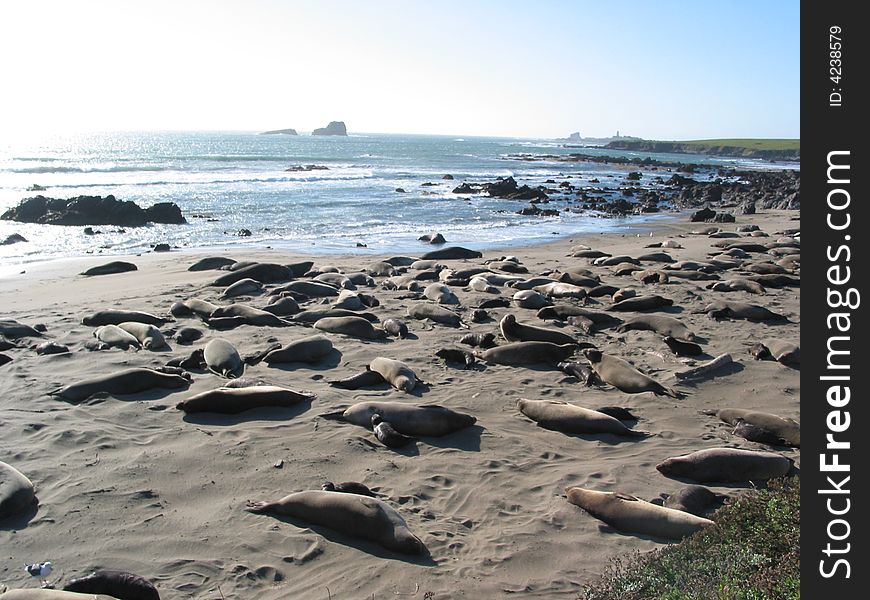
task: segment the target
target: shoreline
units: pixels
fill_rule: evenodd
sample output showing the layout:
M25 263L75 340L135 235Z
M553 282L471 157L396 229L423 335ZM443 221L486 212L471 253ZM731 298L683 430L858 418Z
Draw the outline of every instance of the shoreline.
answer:
M200 253L151 253L135 258L139 271L88 278L74 274L109 257L89 257L27 270L24 275L0 279L0 301L6 318L47 326L46 338L68 346L70 353L38 357L29 342L5 352L14 360L0 367L0 412L6 434L0 440L0 456L33 480L40 506L30 519L0 533L9 566L0 568L10 588L33 586L19 564L51 559L64 581L97 568L128 570L155 582L163 597L320 597L328 586L333 597L388 597L416 590L442 597L577 598L584 584L600 576L612 558L662 547L664 540L617 532L565 500L564 488L574 486L630 494L648 500L686 485L655 470L658 461L704 448L729 447L778 452L800 463L800 449L772 448L740 438L707 412L733 406L800 418L800 371L772 361L756 361L748 354L752 343L773 337L799 341L800 288L770 288L765 296L708 291L706 282L673 278L669 284L646 284L566 254L578 242L614 255L650 253L647 244L673 238L684 248L667 250L675 259L706 261L716 239L684 233L708 224L692 224L685 217L643 232L574 235L550 243L508 250L535 276L554 267L591 268L607 284L672 298L670 314L698 333L709 356L731 353L735 367L693 384L676 383L673 372L686 368L687 360L672 355L655 332L606 329L588 336L578 327L536 319L536 310L515 307L490 309L492 320L471 324L470 310L496 295L452 286L473 333L495 332L503 315L515 314L519 322L554 328L631 362L648 375L687 394L684 399L621 392L609 387L588 387L550 366L513 367L480 363L467 371L433 356L436 349L457 346L466 331L409 319L407 309L417 302L401 289L359 288L381 302L370 310L381 320L401 318L414 335L378 343L327 333L338 352L320 365L248 366L244 375L318 396L300 409L260 409L230 416L183 414L175 403L226 382L215 375L197 370L187 391L158 390L69 404L48 395L58 386L131 367L157 367L219 336L233 343L243 355L314 334L313 329L244 326L219 332L194 319L182 318L161 328L196 327L205 331L202 341L161 351L86 350L94 329L80 324L83 314L115 307L166 315L172 303L196 297L221 304L220 289L209 285L222 271L187 272ZM428 558L405 557L325 528L243 511L247 500L274 500L294 491L319 488L324 481L361 481L403 516L429 550ZM476 426L442 437L423 436L405 449L393 450L380 445L368 429L323 418L328 413L362 400L437 405L475 416ZM561 400L586 407L625 406L639 417L636 428L650 434L642 438L561 433L539 427L516 409L519 398ZM385 386L349 391L325 383L364 370L375 355L404 361L426 384L408 395ZM791 322L778 325L709 318L702 309L717 298L754 303L789 317ZM722 229L754 223L771 236L734 239L774 242L776 231L795 228L799 211L762 210ZM318 255L303 258L349 271L362 269L385 255ZM230 256L288 262L301 255L277 251L238 251ZM749 484L708 484L715 492L737 494ZM455 269L479 265L482 259L442 261ZM590 308L606 310L610 298L590 300ZM235 300L262 307L264 295ZM510 298L514 290L501 288L498 296ZM491 249L483 258L497 258L502 252ZM641 313L619 313L623 320Z
M283 249L279 247L266 247L246 246L243 242L238 245L222 245L172 248L170 252L127 252L116 254L103 253L33 259L33 261L4 263L0 264L0 281L6 277L14 276L24 270L44 270L44 267L55 263L94 266L99 263L120 260L130 261L150 256L185 255L195 258L219 254L238 254L255 255L275 253L301 259L322 256L340 259L351 258L370 258L374 260L384 257L399 255L412 255L412 252L391 252L367 247L353 248L349 246L345 251L321 251L317 249L309 252L293 249ZM525 244L517 238L515 243L480 247L476 244L467 244L449 241L440 245L431 245L418 241L418 255L442 248L453 246L463 246L483 252L517 251L559 243L567 239L582 236L607 235L622 235L632 233L636 230L653 231L665 226L668 221L679 222L692 212L691 208L677 211L673 211L632 216L643 219L636 223L617 227L625 231L576 232L554 235L549 239L542 239L539 243ZM595 215L594 219L604 222L616 220Z

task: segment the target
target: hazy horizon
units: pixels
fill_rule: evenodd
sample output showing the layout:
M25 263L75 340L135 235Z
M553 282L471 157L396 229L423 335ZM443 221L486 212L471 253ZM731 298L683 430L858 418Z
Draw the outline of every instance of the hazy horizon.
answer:
M77 131L265 131L290 127L304 133L342 119L350 132L553 139L578 131L585 137L609 137L617 133L649 139L800 138L799 2L743 2L686 7L677 1L657 3L626 2L604 7L592 2L548 1L531 7L521 2L445 2L436 6L385 1L364 5L342 1L311 3L256 0L246 3L190 1L182 3L91 0L75 3L48 0L4 3L0 25L0 50L10 59L4 71L7 92L0 98L0 132L8 136Z

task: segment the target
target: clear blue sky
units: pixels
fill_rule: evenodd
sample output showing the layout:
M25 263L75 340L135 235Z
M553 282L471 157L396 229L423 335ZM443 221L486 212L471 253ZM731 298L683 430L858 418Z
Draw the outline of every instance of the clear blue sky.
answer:
M795 1L523 1L349 1L211 0L87 1L10 0L0 3L0 52L3 58L3 92L0 96L0 132L43 130L184 129L253 130L292 127L305 132L334 120L344 120L351 132L390 132L551 137L578 131L587 136L607 136L616 132L654 139L799 136L799 2Z

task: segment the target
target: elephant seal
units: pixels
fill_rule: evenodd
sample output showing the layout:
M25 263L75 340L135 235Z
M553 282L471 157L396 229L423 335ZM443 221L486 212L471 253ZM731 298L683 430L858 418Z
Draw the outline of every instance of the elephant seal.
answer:
M679 340L695 341L696 335L684 323L673 317L665 315L642 315L627 319L617 328L617 332L621 333L632 330L646 330L653 331L664 336L669 336Z
M208 319L211 315L220 306L204 300L194 298L181 302L174 303L169 311L176 317L185 316L189 316L193 314L202 319Z
M722 421L736 427L740 421L761 428L782 442L782 445L800 447L800 424L795 420L764 412L730 408L720 410L715 413Z
M682 478L699 482L740 482L766 480L786 475L792 467L792 461L784 456L775 453L729 448L710 448L685 455L669 458L657 465L656 469L665 476Z
M203 337L203 331L194 327L182 327L175 332L174 337L176 343L185 345L189 344Z
M315 281L319 281L346 290L352 291L357 289L355 283L348 277L342 273L334 272L322 272L313 278Z
M605 354L595 349L585 349L584 354L591 363L593 369L601 380L626 393L633 393L652 392L657 395L666 395L680 400L684 395L659 383L641 372L625 360L614 356Z
M503 338L509 342L539 341L557 344L577 344L577 340L573 337L560 331L551 329L522 324L517 322L515 314L507 314L501 320L499 324L499 328Z
M225 318L240 317L244 324L255 326L272 327L285 327L290 325L289 323L271 312L259 309L243 304L238 303L225 306L217 307L211 314L208 321L210 323L217 319Z
M299 304L293 297L285 296L272 301L261 310L268 312L280 317L294 315L301 311Z
M97 328L94 332L94 337L100 342L109 347L117 347L125 350L131 347L140 348L142 343L132 334L116 325L105 325Z
M346 482L334 483L330 481L326 481L320 488L324 491L364 495L365 496L375 497L375 493L362 483L356 482Z
M461 247L448 247L424 253L420 258L422 260L456 260L467 259L482 258L482 253Z
M663 339L664 342L675 355L680 356L698 356L704 353L703 349L697 344L690 342L685 342L677 339L672 336L665 336Z
M263 288L263 284L253 279L245 278L237 281L226 288L220 298L225 299L245 295L251 295L260 293Z
M223 387L197 394L177 404L176 408L186 413L207 412L226 414L235 414L251 409L263 407L289 407L304 402L311 402L316 399L316 395L308 392L298 392L288 389L275 386L260 385L239 388Z
M681 489L676 493L668 495L664 498L663 505L665 507L690 513L702 517L712 509L721 505L728 496L716 493L706 487L698 485L690 485Z
M607 310L612 311L639 311L656 310L673 305L674 300L657 295L647 295L645 296L638 296L626 299L611 305Z
M413 391L419 381L413 370L409 368L406 364L397 360L381 357L377 357L368 364L368 370L373 371L378 373L397 390L407 392Z
M542 428L568 433L589 434L597 434L606 433L625 436L643 437L649 434L630 429L618 419L595 410L585 408L560 401L548 400L537 401L535 400L521 399L516 403L520 412L534 421Z
M106 375L84 380L64 387L49 393L69 402L81 402L97 393L106 393L112 395L119 395L134 394L156 388L175 390L188 387L191 383L188 379L180 375L167 373L147 368L132 368Z
M597 285L593 287L587 291L587 297L595 298L605 296L611 296L619 290L616 286L604 284L605 285Z
M775 446L781 446L788 445L785 441L774 433L767 429L758 425L749 422L739 417L735 422L732 434L753 442Z
M746 279L760 284L767 287L777 288L788 287L800 287L800 278L786 275L776 274L768 274L766 275L755 275L747 276Z
M204 357L208 370L223 377L232 378L240 377L243 373L245 364L233 344L226 340L221 338L216 338L209 341L204 350Z
M228 273L217 278L211 285L218 287L223 287L230 286L244 279L250 279L262 284L283 282L292 279L294 275L288 267L281 265L270 263L255 263L239 268L234 268ZM235 263L233 267L239 264Z
M551 298L571 298L579 300L585 300L587 293L585 288L568 283L560 282L553 282L536 286L532 289L545 295Z
M717 319L743 319L756 322L771 321L789 321L787 317L773 312L762 306L739 302L723 301L716 301L707 305L702 311L712 318Z
M38 355L51 355L69 353L70 351L68 347L53 341L38 344L35 349Z
M99 570L87 576L72 580L63 587L64 591L77 592L83 594L101 594L125 600L160 600L159 593L152 583L143 577L128 572L109 570Z
M558 281L550 277L535 277L523 280L507 281L505 285L516 290L529 290L536 287L554 283L558 283ZM541 290L537 290L543 292Z
M534 290L523 290L515 293L512 298L513 302L521 308L532 309L540 309L553 303L546 295Z
M317 298L339 296L339 290L337 287L321 281L304 281L293 281L280 287L275 289L276 293L290 292L308 297Z
M408 316L415 319L422 320L427 319L439 324L451 327L459 327L462 323L460 315L450 310L434 304L415 304L408 308Z
M332 386L350 390L356 390L362 388L381 384L386 382L383 376L375 371L367 370L355 375L338 380L327 381L327 383Z
M597 327L608 327L621 324L622 320L615 316L605 312L597 311L573 305L560 304L541 308L536 314L537 318L543 320L557 320L564 321L573 316L578 316L583 317L589 320Z
M436 282L428 285L423 292L424 297L439 304L450 304L455 305L459 304L459 299L450 289L446 284Z
M579 347L575 344L566 344L560 345L549 342L529 341L525 342L518 342L496 347L475 353L477 357L489 363L514 366L543 363L554 365L566 360L574 354Z
M249 502L246 508L249 512L281 515L296 518L315 525L324 526L344 534L372 541L389 550L401 553L418 555L426 552L422 541L410 531L405 521L397 511L383 501L371 497L355 494L337 493L319 490L314 490L294 493L272 502Z
M475 362L475 358L473 354L465 350L450 348L442 348L435 353L436 356L448 362L463 364L465 369L469 369Z
M32 482L18 470L5 462L0 461L0 520L20 514L28 509L36 503L36 498Z
M354 316L348 316L344 317L328 317L320 319L314 323L314 328L325 332L334 333L367 340L381 340L387 337L387 333L381 329L375 329L369 321L363 318Z
M391 424L383 419L382 415L375 413L372 417L372 426L374 434L379 441L386 446L392 448L398 448L406 445L413 441L412 437L402 434L395 430Z
M201 348L193 350L188 356L177 357L172 359L166 363L166 367L175 367L187 370L207 370L207 365L204 358L204 350Z
M134 336L145 349L156 350L168 347L166 341L162 333L153 325L135 322L125 322L118 325L119 328Z
M335 317L360 317L372 322L378 322L378 318L374 315L370 313L366 313L356 312L344 309L339 309L331 308L329 309L308 309L292 316L288 320L295 323L304 323L313 324L322 318Z
M83 317L81 321L83 325L96 327L106 325L118 325L125 322L136 322L159 326L166 324L168 320L146 312L110 309L99 311Z
M593 371L588 365L576 362L559 362L556 367L566 374L577 378L587 386L591 386L596 379L595 373Z
M189 266L187 270L192 272L210 270L219 270L225 267L235 264L235 260L224 257L206 257Z
M0 594L0 600L117 600L116 598L106 595L83 594L74 592L49 589L12 589Z
M782 364L793 366L799 366L800 362L800 346L796 344L782 340L775 339L773 340L767 340L763 343L755 344L758 349L757 356L755 350L752 355L758 358L765 358L766 354Z
M468 333L459 340L459 343L466 344L475 347L479 347L485 349L494 347L496 345L495 340L495 335L491 333Z
M0 336L17 339L24 337L42 337L42 333L35 328L11 319L0 319Z
M483 309L505 308L510 306L510 300L506 298L492 298L494 299L483 300L478 306L478 308Z
M481 277L473 277L469 282L469 286L472 290L484 293L496 294L500 293L499 292L498 288L492 285L485 279Z
M744 279L727 279L729 280L718 281L707 286L707 289L712 289L713 291L724 292L744 291L755 294L763 295L767 292L761 283Z
M314 335L294 341L280 348L269 352L262 360L268 364L275 364L296 362L311 363L317 363L333 351L333 344L325 335Z
M135 264L123 261L114 261L91 268L79 274L88 277L128 272L138 270L138 268Z
M367 401L354 404L343 411L322 415L325 418L333 418L371 429L371 417L376 413L381 415L383 419L389 422L398 430L407 435L416 436L443 436L471 426L476 422L475 417L454 411L438 405L414 405L401 402Z
M409 333L408 326L403 321L396 319L386 319L382 324L383 330L389 334L397 337L401 339L407 338Z
M582 508L594 517L623 532L654 536L667 539L679 540L713 524L713 521L685 512L653 504L627 494L595 491L577 487L566 489L568 501Z

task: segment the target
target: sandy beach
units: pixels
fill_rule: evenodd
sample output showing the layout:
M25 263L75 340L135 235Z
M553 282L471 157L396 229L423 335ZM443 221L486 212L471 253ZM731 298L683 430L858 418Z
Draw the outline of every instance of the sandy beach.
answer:
M626 493L649 500L687 485L659 473L654 466L668 458L707 448L728 447L778 452L800 464L799 449L767 446L738 437L710 411L726 408L753 409L799 420L800 371L773 360L754 360L749 350L755 343L776 339L800 343L799 287L767 288L764 295L707 290L708 281L671 277L668 283L646 284L569 254L579 243L615 256L665 251L677 261L707 261L716 241L771 243L800 228L799 212L769 210L720 225L723 231L754 224L768 237L743 233L732 239L689 234L708 225L678 218L635 233L579 236L545 245L485 252L482 259L438 261L451 268L468 268L509 253L519 259L531 278L547 271L586 266L606 284L673 299L663 313L612 313L625 320L643 314L669 314L696 332L705 354L695 360L675 356L656 332L603 329L589 335L571 324L538 320L535 310L516 307L488 309L490 320L472 324L470 312L486 299L512 296L516 290L500 286L497 294L452 287L461 304L456 309L471 329L445 327L407 317L408 307L427 300L411 299L408 290L386 290L380 276L375 287L359 287L381 303L367 310L383 320L403 319L412 336L371 342L328 332L337 351L319 363L246 366L245 376L318 396L312 403L289 408L261 408L235 415L185 414L174 407L179 401L227 382L215 374L193 370L189 389L153 391L70 403L48 394L61 386L131 367L159 367L219 337L230 341L243 356L317 333L309 327L241 327L217 332L194 318L180 318L160 328L165 332L185 326L201 328L205 336L185 347L168 338L169 349L88 351L95 328L81 324L83 315L111 308L143 311L168 318L172 303L198 298L218 304L241 303L263 308L268 293L221 300L222 288L208 285L226 271L187 271L203 254L175 252L127 257L139 270L88 278L77 273L117 258L96 257L30 265L0 277L0 317L47 328L43 338L24 338L4 353L13 359L0 367L0 459L24 473L34 484L40 507L33 515L0 522L0 583L15 589L39 586L21 565L50 560L55 568L49 580L63 582L101 568L131 571L153 581L163 598L333 598L575 598L615 557L662 547L664 540L615 531L565 499L568 486ZM470 331L499 334L498 322L509 313L525 324L557 329L630 362L652 378L685 394L681 400L648 392L630 395L607 385L587 386L550 365L506 366L479 362L468 370L434 356L438 349L463 347L458 339ZM364 483L403 517L429 552L422 557L402 555L327 528L245 511L247 500L276 500L296 490L319 490L325 481ZM442 437L423 436L401 449L386 448L365 428L321 417L367 399L439 405L476 417L476 425ZM645 437L568 434L541 428L516 409L519 398L564 401L589 408L623 406L639 417L633 428L650 433ZM353 391L330 386L326 382L359 373L378 355L405 362L424 383L409 394L381 385ZM354 273L385 257L310 256L234 250L228 258L287 264L304 260ZM711 318L702 309L716 299L759 304L789 319L777 323ZM673 373L726 353L734 359L731 366L692 383L677 382ZM716 274L722 279L748 275L745 266L781 258L752 251L734 269ZM69 353L39 356L33 348L45 340L67 345ZM606 295L586 301L586 308L604 311L613 303ZM720 493L734 493L751 483L708 486ZM644 248L673 239L683 248ZM310 300L302 308L331 304L330 298ZM583 304L576 300L554 299L556 304ZM661 268L664 264L644 262L642 268ZM420 243L420 255L433 248Z

